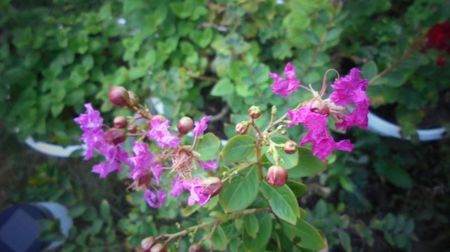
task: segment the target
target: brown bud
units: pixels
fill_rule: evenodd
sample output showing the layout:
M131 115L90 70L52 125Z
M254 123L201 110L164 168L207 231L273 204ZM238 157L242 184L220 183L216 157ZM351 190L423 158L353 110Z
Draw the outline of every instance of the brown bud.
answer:
M284 147L284 152L288 154L294 154L296 152L297 148L297 143L291 140L289 140L285 142Z
M126 134L124 130L122 129L112 128L108 130L107 130L105 134L106 141L115 145L119 144L125 141L126 139Z
M266 178L268 183L273 186L281 186L285 185L288 178L288 171L283 168L280 166L274 165L270 167L268 171L267 178Z
M235 128L235 132L240 135L242 135L246 134L246 133L248 129L248 123L244 122L239 122L241 123L236 124Z
M109 92L109 99L112 104L116 106L125 107L123 106L128 106L129 102L129 96L128 91L124 88L120 86L114 86L116 87L112 87Z
M128 128L128 132L132 133L136 133L138 129L137 125L130 125Z
M113 124L115 128L119 128L122 129L127 127L127 121L125 117L123 116L118 116L113 119Z
M129 101L129 105L135 107L137 107L139 104L139 100L135 93L131 91L128 91Z
M151 247L150 252L167 252L167 249L160 243L159 243L155 244L155 245Z
M251 118L256 119L260 117L261 115L261 109L259 107L255 106L251 106L248 110L248 114Z
M205 193L211 195L211 197L213 197L218 194L220 193L222 187L222 183L220 179L216 177L207 177L202 180L202 185L203 185L205 189Z
M153 237L148 237L141 241L141 245L142 249L147 250L151 249L156 242L156 239Z
M202 246L199 244L196 243L192 244L189 248L188 252L204 252L204 250Z
M193 120L189 117L187 117L185 116L180 119L177 125L178 130L181 135L185 135L186 134L192 130L194 126L194 124Z
M322 114L327 115L331 114L330 113L330 110L328 106L323 101L316 99L311 103L311 111Z

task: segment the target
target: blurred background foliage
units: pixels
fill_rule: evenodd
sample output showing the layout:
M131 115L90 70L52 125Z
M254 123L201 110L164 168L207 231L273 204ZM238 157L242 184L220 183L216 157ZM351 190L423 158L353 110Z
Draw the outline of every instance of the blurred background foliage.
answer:
M197 0L167 1L125 0L92 1L72 0L18 1L0 0L0 120L2 135L0 158L3 178L8 174L15 180L2 182L2 207L8 203L53 200L69 205L76 224L65 247L66 251L129 250L146 236L176 229L174 220L182 222L190 211L178 202L169 202L169 211L156 211L148 208L134 192L124 197L125 177L117 182L114 178L101 181L89 173L89 165L80 165L78 159L64 160L48 160L27 151L10 132L16 132L22 138L29 135L55 143L77 143L80 132L71 119L80 112L85 101L106 112L107 121L124 110L113 110L107 100L108 88L114 85L121 85L137 93L141 99L156 98L163 103L165 115L173 120L186 115L196 117L205 113L219 116L215 131L227 137L250 105L258 105L265 109L277 104L280 114L307 97L304 92L297 92L288 100L277 97L270 91L269 71L280 73L288 60L295 64L298 78L316 88L320 88L323 73L329 68L336 68L343 76L352 67L361 67L370 84L368 89L375 112L401 125L405 135L413 135L417 127L449 126L450 77L449 64L440 64L438 58L449 59L449 55L427 45L427 32L432 26L449 20L450 2L443 0L392 0L362 1L316 0L264 1L260 0L208 1ZM319 176L313 179L303 179L310 191L301 200L308 210L308 219L324 232L332 251L391 251L400 250L431 251L442 248L450 241L449 222L449 156L448 139L432 144L386 139L361 131L353 131L351 136L357 147L353 154L339 153ZM281 237L272 237L272 241L280 241ZM224 242L219 235L215 242ZM177 210L182 207L182 216Z

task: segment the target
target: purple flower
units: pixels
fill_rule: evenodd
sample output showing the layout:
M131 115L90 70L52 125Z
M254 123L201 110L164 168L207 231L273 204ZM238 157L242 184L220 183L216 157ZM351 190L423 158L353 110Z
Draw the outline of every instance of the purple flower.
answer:
M199 161L200 166L206 171L213 171L217 170L218 166L218 162L215 160L209 160L207 161Z
M186 183L186 187L187 187L190 193L190 195L188 199L188 205L192 206L193 205L197 202L200 206L202 206L208 202L211 197L211 195L206 189L205 191L205 186L201 183L201 179L196 178Z
M172 185L172 189L170 193L171 196L175 197L179 197L184 190L186 190L184 181L183 180L183 179L178 176L173 180Z
M104 178L110 173L116 171L122 171L121 164L123 163L128 164L128 154L120 146L108 145L104 145L98 151L104 156L106 160L100 163L93 166L92 172L99 174L100 178Z
M367 128L368 124L368 110L370 103L366 93L368 82L367 80L361 78L361 71L356 68L352 68L349 74L335 81L332 85L334 91L330 95L330 100L337 105L344 106L353 105L354 109L350 113L339 116L339 119L336 123L336 127L341 129L346 130L353 126L356 126L362 128Z
M147 174L148 174L150 168L153 161L153 155L148 149L148 148L147 144L140 142L135 142L133 146L133 150L134 156L133 156L129 158L130 166L131 170L129 175L133 180L137 180L141 177Z
M95 110L89 102L84 105L86 109L86 113L82 114L73 120L78 124L79 124L81 129L84 131L90 131L88 132L96 131L100 131L102 130L103 120L99 111Z
M274 82L272 85L272 91L276 94L281 96L286 97L292 93L301 85L299 80L297 80L294 66L290 63L289 63L285 66L284 73L284 74L286 78L282 78L275 73L271 73L270 77L271 76L274 80Z
M150 127L151 129L147 132L147 136L152 140L156 141L159 146L163 148L176 148L179 144L180 141L178 137L170 132L169 129L168 131L170 121L155 117L157 118L151 118Z
M144 198L148 205L153 208L159 208L164 204L167 194L166 192L162 190L146 189L144 193Z
M79 125L83 132L81 139L86 145L86 150L84 160L87 160L93 157L94 149L98 149L98 148L105 144L105 140L104 135L105 134L102 129L103 121L99 111L95 110L90 103L85 104L86 112L82 114L73 120Z
M193 131L194 136L197 137L202 136L206 129L207 129L207 125L210 118L210 116L203 116L200 121L195 121L195 125Z
M130 157L129 161L131 169L129 177L135 181L151 172L155 180L156 184L160 184L160 178L164 170L163 165L155 161L153 154L148 150L147 144L140 142L136 142L133 146L133 150L134 156Z
M299 123L303 124L308 131L307 132L302 140L301 139L300 145L303 145L307 143L312 143L312 151L314 155L322 160L326 160L326 159L335 149L345 151L352 151L352 145L349 140L344 140L337 142L330 136L327 125L328 119L327 115L322 114L313 112L310 106L306 105L307 106L303 106L297 110L289 110L288 115L291 121L288 126L298 125Z

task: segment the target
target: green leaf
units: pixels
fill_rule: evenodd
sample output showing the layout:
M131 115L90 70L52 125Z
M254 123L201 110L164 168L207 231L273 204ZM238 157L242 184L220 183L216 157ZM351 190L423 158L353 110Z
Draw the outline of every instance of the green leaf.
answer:
M402 188L406 188L407 189L412 187L414 183L410 175L403 169L399 167L395 166L390 166L383 170L383 172L379 172L378 169L377 170L380 174L381 176L385 177L388 181L397 186Z
M259 230L259 226L258 221L255 215L245 215L243 219L244 219L244 227L246 232L250 237L255 238Z
M111 220L111 213L110 206L107 200L102 200L102 201L100 205L100 214L104 220L109 221Z
M289 187L293 192L297 198L298 198L304 195L307 191L306 185L302 183L296 181L290 180L288 180L287 184Z
M211 241L215 250L224 251L227 247L229 241L227 236L226 234L220 225L218 225L214 233L211 238Z
M69 210L69 213L71 217L76 218L80 216L85 212L86 212L87 208L85 205L78 205L74 207Z
M258 193L258 189L259 181L256 168L252 166L232 178L231 182L224 183L221 192L219 196L219 202L220 204L226 212L231 212L244 209L250 205L255 199Z
M310 177L315 175L324 169L325 169L326 165L326 164L321 161L321 160L314 156L310 150L302 147L301 147L299 149L298 147L299 157L298 165L295 167L290 169L289 172L289 176L292 178Z
M222 150L221 154L225 162L228 164L235 162L247 160L245 161L256 161L256 150L255 141L253 137L246 135L240 135L234 137L229 140Z
M218 96L222 96L229 95L233 94L234 90L234 87L231 81L227 78L222 78L224 79L220 79L219 82L216 83L211 91L211 95Z
M368 79L369 80L371 79L378 74L378 68L375 62L373 61L368 61L362 68L362 75L364 79Z
M347 252L351 252L352 250L350 237L349 237L348 233L344 232L345 231L341 231L337 233L339 234L338 235L340 243L345 250Z
M200 160L207 160L216 159L218 153L221 145L220 139L213 134L211 133L207 133L199 138L198 141L197 151L200 155Z
M89 229L88 229L90 234L95 235L99 233L103 226L103 221L100 219L95 219L93 223Z
M268 200L272 210L279 218L293 224L297 223L297 218L300 217L300 213L298 203L296 198L294 194L286 184L281 187L275 187L270 185L265 182L263 182L261 187L261 191L265 198Z
M317 229L305 221L300 219L295 226L285 222L282 222L282 227L284 232L288 238L296 243L296 245L302 248L317 251L326 247L325 242L323 238L317 230Z
M266 213L262 213L257 215L256 214L258 221L259 219L259 229L257 233L255 238L246 237L246 239L244 239L244 244L246 248L250 251L259 252L259 251L263 251L267 244L271 236L273 223L271 214Z

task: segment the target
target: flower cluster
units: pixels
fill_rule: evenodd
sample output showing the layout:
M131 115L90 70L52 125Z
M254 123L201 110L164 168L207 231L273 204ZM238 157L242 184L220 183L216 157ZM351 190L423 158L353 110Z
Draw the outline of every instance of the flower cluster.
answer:
M103 120L99 111L95 110L90 103L85 105L86 111L74 120L79 125L83 132L81 139L86 145L85 160L92 158L95 151L104 157L105 161L94 165L92 171L102 178L115 171L123 172L122 165L130 168L129 177L133 182L130 187L135 190L144 190L144 199L150 207L158 208L163 205L167 197L167 192L163 189L165 183L173 186L169 194L173 197L178 197L185 191L189 192L188 205L197 204L204 205L221 190L222 183L218 178L205 176L205 171L214 171L218 168L218 164L215 160L201 161L191 146L181 146L181 137L192 130L195 142L197 138L201 137L207 129L210 116L205 116L195 123L195 127L183 128L183 133L176 134L170 130L170 121L162 116L152 115L143 107L138 106L135 101L130 101L130 97L136 97L132 94L125 94L126 90L120 87L114 87L110 93L110 100L114 105L132 108L137 111L137 116L129 120L131 125L125 117L115 117L114 122L114 127L104 130ZM122 144L128 139L132 142L132 149L129 154ZM147 123L137 125L137 121L147 120ZM195 172L196 166L203 168ZM186 116L182 120L186 122Z
M306 128L307 132L300 142L300 146L311 142L313 154L324 161L334 150L351 151L352 145L349 140L344 140L336 142L331 135L328 129L328 122L329 118L333 118L337 129L347 130L353 126L363 128L367 128L368 120L367 114L370 103L366 93L368 81L361 78L361 73L359 69L353 68L348 75L338 79L331 85L333 90L327 99L322 98L326 89L325 82L320 94L314 90L299 84L292 91L292 86L282 84L276 74L272 74L274 81L272 88L276 94L283 96L291 93L299 87L308 90L313 94L313 98L298 108L287 111L290 121L287 126L289 127L301 124ZM285 74L290 82L295 83L301 83L296 78L292 65L288 63L285 69Z

